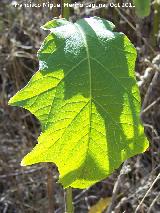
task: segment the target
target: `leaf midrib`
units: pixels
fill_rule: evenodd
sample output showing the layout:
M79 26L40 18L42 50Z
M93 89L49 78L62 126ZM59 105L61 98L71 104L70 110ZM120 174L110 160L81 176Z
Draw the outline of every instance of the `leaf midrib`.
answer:
M76 26L78 31L79 31L82 38L83 39L86 50L86 57L88 61L88 67L89 83L89 99L90 97L89 104L89 122L88 137L88 141L87 146L86 153L84 161L84 164L87 159L89 149L89 145L91 136L91 131L92 115L92 84L91 73L92 75L91 68L91 64L90 57L89 48L87 43L87 39L84 31L83 30L83 29L79 24L75 23L75 27ZM85 166L84 166L81 173L83 176L83 171L85 170Z

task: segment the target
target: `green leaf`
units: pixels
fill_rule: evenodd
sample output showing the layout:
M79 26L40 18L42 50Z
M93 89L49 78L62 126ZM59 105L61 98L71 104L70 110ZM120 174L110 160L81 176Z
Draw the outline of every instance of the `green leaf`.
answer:
M59 26L62 26L70 23L65 19L64 18L60 19L56 19L56 18L52 20L47 22L46 24L41 27L41 28L45 30L49 30L53 28L55 28Z
M133 0L135 7L137 15L141 17L149 16L150 12L150 4L151 4L150 0Z
M140 98L138 88L136 84L134 69L136 56L135 48L123 33L112 32L114 26L111 22L95 17L78 20L75 24L66 21L59 25L49 24L45 25L52 32L47 36L38 53L38 57L40 61L40 70L32 77L27 86L18 92L9 102L10 105L20 106L28 110L38 118L42 125L42 132L38 139L38 143L34 149L22 159L22 165L30 165L41 162L54 162L58 167L60 174L60 181L64 187L86 188L107 177L128 158L146 150L148 146L140 120L139 116L140 110ZM60 24L61 20L53 20Z

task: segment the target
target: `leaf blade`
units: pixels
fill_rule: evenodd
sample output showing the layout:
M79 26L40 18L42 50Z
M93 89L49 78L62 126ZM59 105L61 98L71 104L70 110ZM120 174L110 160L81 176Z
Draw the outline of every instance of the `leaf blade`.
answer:
M110 174L117 168L128 158L134 155L145 151L148 146L139 117L140 107L140 97L134 74L134 65L136 57L136 53L135 49L126 36L121 33L116 33L112 31L113 25L108 22L96 17L80 20L75 24L70 24L70 30L68 30L68 25L59 26L53 29L42 45L38 54L40 61L40 66L41 70L36 73L26 87L19 92L11 99L10 104L24 107L33 113L40 121L42 125L42 133L38 139L38 143L34 149L23 159L22 165L29 165L40 162L54 162L58 167L60 174L60 180L64 187L71 186L77 188L85 188L103 179Z

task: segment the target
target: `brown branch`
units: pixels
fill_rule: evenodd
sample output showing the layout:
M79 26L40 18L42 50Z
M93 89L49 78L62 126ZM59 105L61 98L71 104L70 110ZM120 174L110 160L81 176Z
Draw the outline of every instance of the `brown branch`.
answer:
M55 17L59 18L60 14L59 8L57 7L53 7L53 17ZM54 5L61 4L61 0L54 0L53 3Z
M48 163L48 169L47 176L48 180L47 178L47 183L48 199L49 204L48 209L48 213L54 213L55 205L54 191L54 187L53 172L53 165L50 163Z

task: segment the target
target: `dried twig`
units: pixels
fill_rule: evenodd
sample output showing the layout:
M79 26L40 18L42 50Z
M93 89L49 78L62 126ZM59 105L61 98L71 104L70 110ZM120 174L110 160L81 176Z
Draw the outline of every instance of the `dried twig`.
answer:
M152 189L154 185L160 177L160 172L159 174L153 182L148 190L141 201L137 207L135 211L135 213L137 213L139 209L143 203L145 199L148 195Z
M151 211L153 207L156 202L160 197L160 193L158 193L158 194L152 202L149 208L147 213L151 213Z
M156 104L160 101L160 97L158 98L149 105L144 109L142 110L141 115L144 113L145 113L150 110L154 105L155 107L155 103Z
M118 191L119 193L120 184L124 175L126 174L127 168L128 160L126 160L123 165L119 175L115 184L114 187L112 195L112 199L110 204L106 211L104 212L107 213L111 213L115 205L115 202L117 197Z
M155 104L156 104L160 101L160 97L158 91L160 91L159 87L160 79L160 72L157 71L154 76L150 85L145 96L142 107L141 118L143 122L147 122L145 120L145 112L146 112L155 106ZM154 96L152 95L156 92L154 91L157 91L156 96L155 98L155 94ZM148 103L152 102L151 103L151 104Z
M119 9L120 8L115 7L114 8L119 14L123 20L127 23L128 23L128 24L136 33L138 37L142 39L146 46L148 46L148 47L155 55L155 52L153 48L152 47L144 37L142 37L141 32L138 30L137 32L137 28L123 15Z
M13 177L26 174L30 174L41 170L44 168L36 168L38 169L27 170L29 171L17 172L4 175L0 175L0 179L5 179L9 177Z

